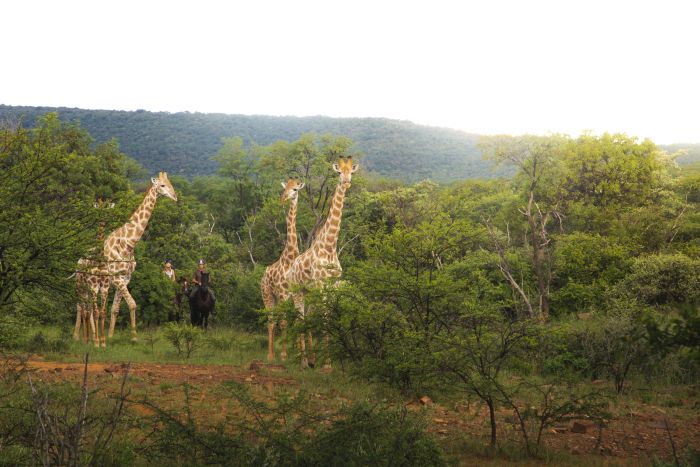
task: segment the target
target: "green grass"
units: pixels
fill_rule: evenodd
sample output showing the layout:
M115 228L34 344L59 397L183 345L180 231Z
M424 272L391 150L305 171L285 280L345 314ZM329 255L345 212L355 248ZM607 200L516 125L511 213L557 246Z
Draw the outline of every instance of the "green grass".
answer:
M266 336L259 334L251 334L231 329L221 328L208 330L189 359L178 356L177 351L164 337L161 328L146 328L140 330L137 342L132 342L129 330L117 330L112 338L107 340L107 348L96 348L92 342L86 344L81 341L75 341L60 328L53 326L43 326L30 329L26 335L26 342L41 332L49 343L58 341L64 343L60 352L53 350L51 345L47 345L46 349L34 348L30 351L42 354L46 359L70 362L81 362L84 354L89 352L91 362L139 362L211 364L245 365L256 359L264 359L266 355Z

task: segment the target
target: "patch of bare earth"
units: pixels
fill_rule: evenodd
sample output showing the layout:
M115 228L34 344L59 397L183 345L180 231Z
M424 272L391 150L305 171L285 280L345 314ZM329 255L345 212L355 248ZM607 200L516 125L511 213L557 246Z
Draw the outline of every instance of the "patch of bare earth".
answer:
M633 460L648 461L653 458L673 459L673 449L681 456L689 447L700 451L700 416L695 408L696 401L686 401L689 406L671 410L652 405L641 405L632 410L619 410L615 418L602 431L590 421L578 420L548 428L543 435L543 445L554 451L562 451L585 457L595 456L613 461ZM184 394L180 387L185 382L190 386L189 402L197 411L197 418L211 422L241 411L225 399L219 389L222 382L234 381L249 385L258 394L273 396L277 389L296 387L298 382L286 373L285 367L254 361L247 366L139 363L131 364L132 387L163 407L178 409L184 406ZM408 407L416 409L426 405L431 411L430 431L442 439L458 438L466 433L476 436L483 436L486 444L489 431L488 414L485 406L465 403L443 408L426 397L422 400L409 402ZM35 371L37 379L48 381L69 381L81 383L84 364L43 361L39 357L29 360L29 367ZM106 388L117 387L126 365L117 363L89 363L88 368L88 381L90 385ZM521 437L518 424L512 411L502 410L498 412L499 439L520 442ZM152 413L148 406L135 407L136 412L145 415Z
M596 455L609 459L636 459L648 461L655 457L670 460L674 459L674 449L680 457L690 448L700 451L700 416L695 408L696 402L688 400L682 416L658 406L644 405L633 410L622 411L601 431L593 422L586 420L575 420L546 429L542 438L543 445L553 451L562 451L584 456ZM423 400L409 402L409 406L415 408L426 405L433 409L432 424L429 430L440 437L458 436L466 432L483 437L486 444L490 430L488 411L486 406L463 403L448 409L432 402L428 397ZM522 437L518 421L512 410L501 409L497 415L499 426L499 439L521 442Z

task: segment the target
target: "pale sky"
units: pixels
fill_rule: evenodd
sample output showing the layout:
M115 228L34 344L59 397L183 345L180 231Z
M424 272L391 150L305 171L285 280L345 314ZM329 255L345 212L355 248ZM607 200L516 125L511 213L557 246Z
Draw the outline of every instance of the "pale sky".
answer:
M188 2L144 0L37 1L17 0L0 5L0 103L9 105L62 106L92 109L210 112L237 114L392 118L486 134L562 132L577 137L583 130L621 132L662 143L700 141L700 5L693 1L539 0L503 1L333 1L200 0Z

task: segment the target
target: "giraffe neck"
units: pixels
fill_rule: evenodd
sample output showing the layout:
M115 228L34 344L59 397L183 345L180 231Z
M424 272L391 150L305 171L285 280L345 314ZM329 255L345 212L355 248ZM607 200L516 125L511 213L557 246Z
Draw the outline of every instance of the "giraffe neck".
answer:
M100 241L104 240L105 224L105 222L100 222L98 225L98 227L97 240Z
M286 237L286 244L281 256L281 262L291 264L293 261L299 254L296 225L297 203L297 198L293 198L291 202L286 219L287 230Z
M122 238L126 239L126 244L129 250L133 251L136 245L142 236L147 226L155 206L158 194L156 186L152 186L147 192L142 202L132 215L127 223L121 229Z
M334 252L336 250L340 227L345 194L347 189L345 184L339 182L336 188L332 201L328 216L322 228L314 241L313 247L324 249Z

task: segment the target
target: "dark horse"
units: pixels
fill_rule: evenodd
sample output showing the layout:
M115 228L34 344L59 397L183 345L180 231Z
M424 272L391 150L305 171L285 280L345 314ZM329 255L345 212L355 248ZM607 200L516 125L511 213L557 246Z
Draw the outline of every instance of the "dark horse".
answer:
M193 326L199 326L207 330L209 314L214 310L215 303L208 287L209 283L209 272L201 272L201 283L193 294L189 298L191 322Z

